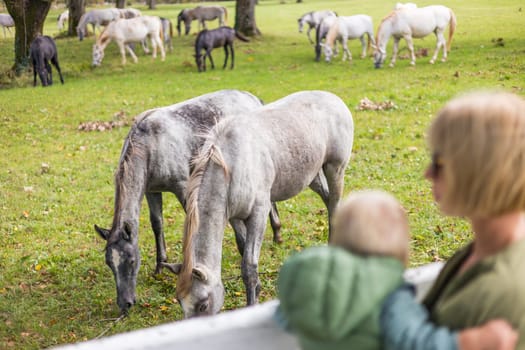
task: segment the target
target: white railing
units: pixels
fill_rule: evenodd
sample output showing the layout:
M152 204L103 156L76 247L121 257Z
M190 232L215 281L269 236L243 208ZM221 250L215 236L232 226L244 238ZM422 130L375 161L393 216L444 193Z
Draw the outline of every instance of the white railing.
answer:
M257 305L223 313L214 316L198 318L180 321L94 340L53 348L57 350L159 350L173 349L194 350L222 349L229 350L281 350L298 350L299 346L295 337L279 328L272 316L279 303L277 299ZM427 291L442 267L442 263L434 263L415 268L405 271L405 280L416 285L417 297L419 301Z

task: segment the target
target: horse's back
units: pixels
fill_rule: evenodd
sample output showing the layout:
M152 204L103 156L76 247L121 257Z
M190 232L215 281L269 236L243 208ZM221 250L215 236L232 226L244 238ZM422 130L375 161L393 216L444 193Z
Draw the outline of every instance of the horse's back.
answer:
M424 7L404 9L400 11L396 11L396 16L400 18L399 25L400 29L407 24L410 28L410 31L413 37L417 38L419 37L423 37L433 32L436 28L443 29L448 25L451 17L449 8L441 5L433 5Z
M250 176L249 172L263 172L262 180L271 192L272 201L283 200L295 195L308 186L326 162L346 164L350 156L353 140L353 122L351 113L341 99L335 95L324 91L305 91L295 93L253 111L249 117L228 118L217 126L213 141L222 150L228 165L239 170L238 177ZM256 185L251 182L245 186Z
M348 16L341 16L337 18L340 22L340 28L344 28L347 36L351 38L356 38L361 36L365 33L369 33L373 36L373 24L372 19L369 15L359 14L358 15Z

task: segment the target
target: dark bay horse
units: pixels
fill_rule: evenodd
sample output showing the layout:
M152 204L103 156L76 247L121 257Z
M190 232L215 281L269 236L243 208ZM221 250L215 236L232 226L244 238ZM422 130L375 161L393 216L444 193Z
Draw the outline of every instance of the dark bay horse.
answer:
M225 57L223 69L226 68L229 55L231 53L231 63L230 68L234 69L234 51L233 44L235 37L247 43L250 40L243 36L231 27L223 26L219 28L211 30L202 30L198 35L195 42L195 58L197 67L199 72L206 71L206 57L208 57L210 61L212 69L215 68L211 53L214 48L224 47ZM205 51L204 55L201 54L202 50Z
M192 9L184 9L178 14L177 25L177 29L179 37L181 33L181 22L184 22L185 26L185 35L189 34L191 27L191 23L194 19L198 21L198 30L207 29L205 21L210 21L215 19L219 19L219 26L225 26L227 19L227 8L220 6L198 6Z
M327 208L329 228L333 213L343 192L345 170L351 154L354 129L352 115L345 103L336 95L322 91L301 91L240 116L224 119L212 129L194 162L195 166L188 183L183 249L184 259L182 264L167 265L174 272L179 274L177 285L177 297L183 309L185 317L214 314L220 310L224 301L224 289L221 278L222 242L227 221L235 220L246 229L245 239L238 248L242 248L241 272L246 289L247 305L257 303L261 286L258 274L258 261L266 225L266 217L270 211L272 202L285 200L296 195L308 186L320 195Z
M30 57L33 68L34 82L34 86L38 85L36 77L38 73L43 87L52 85L52 68L49 61L56 67L62 84L64 84L64 81L59 64L56 45L52 38L48 36L37 36L30 45Z
M117 295L117 303L122 313L126 313L135 302L136 282L141 260L138 245L138 233L140 209L142 201L145 194L149 207L150 219L156 242L156 264L155 273L160 273L162 266L167 260L162 217L162 192L173 192L183 207L185 206L188 181L190 174L190 159L201 147L203 140L202 136L214 125L226 116L241 113L247 113L262 106L261 100L249 93L235 90L223 90L207 94L170 106L150 110L138 115L125 140L115 178L115 205L113 221L111 229L104 229L95 225L95 229L100 236L106 240L106 263L113 271L116 283ZM280 241L280 224L276 210L270 218L274 233L274 241ZM232 225L237 234L244 235L234 221Z

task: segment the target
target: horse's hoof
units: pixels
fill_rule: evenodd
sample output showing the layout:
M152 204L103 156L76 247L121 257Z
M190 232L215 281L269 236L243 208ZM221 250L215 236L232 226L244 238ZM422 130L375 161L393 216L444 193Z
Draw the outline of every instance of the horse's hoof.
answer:
M393 62L392 64L391 62L389 65L390 68L393 68L394 66Z
M434 60L429 60L431 61L428 63L433 64L436 62Z
M411 67L412 66L415 66L416 65L415 62L410 62ZM431 63L433 63L432 61Z

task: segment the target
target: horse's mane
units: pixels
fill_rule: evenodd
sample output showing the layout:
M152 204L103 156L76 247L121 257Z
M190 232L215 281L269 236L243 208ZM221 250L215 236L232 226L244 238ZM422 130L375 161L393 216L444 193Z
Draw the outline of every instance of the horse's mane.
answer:
M128 188L126 180L136 176L136 169L129 164L135 159L145 160L146 154L145 150L147 148L140 138L136 137L138 121L131 129L126 138L121 154L118 167L115 173L114 179L115 183L115 203L113 225L118 225L120 220L119 219L122 212L122 197L127 195ZM147 116L145 114L140 120Z
M396 11L391 11L389 14L382 19L378 27L376 34L376 43L379 43L379 35L381 31L381 29L385 21L390 19L396 16Z
M336 20L332 25L329 30L326 36L326 43L331 46L333 46L335 39L336 39L339 32L339 20Z
M222 167L227 178L229 177L229 171L225 161L219 148L212 142L208 139L198 155L192 160L193 170L188 181L186 203L186 216L184 225L183 248L183 261L177 285L177 295L183 297L188 294L191 286L192 276L192 271L194 266L193 245L193 235L197 232L199 225L199 216L198 209L199 193L204 173L210 161L212 161Z

